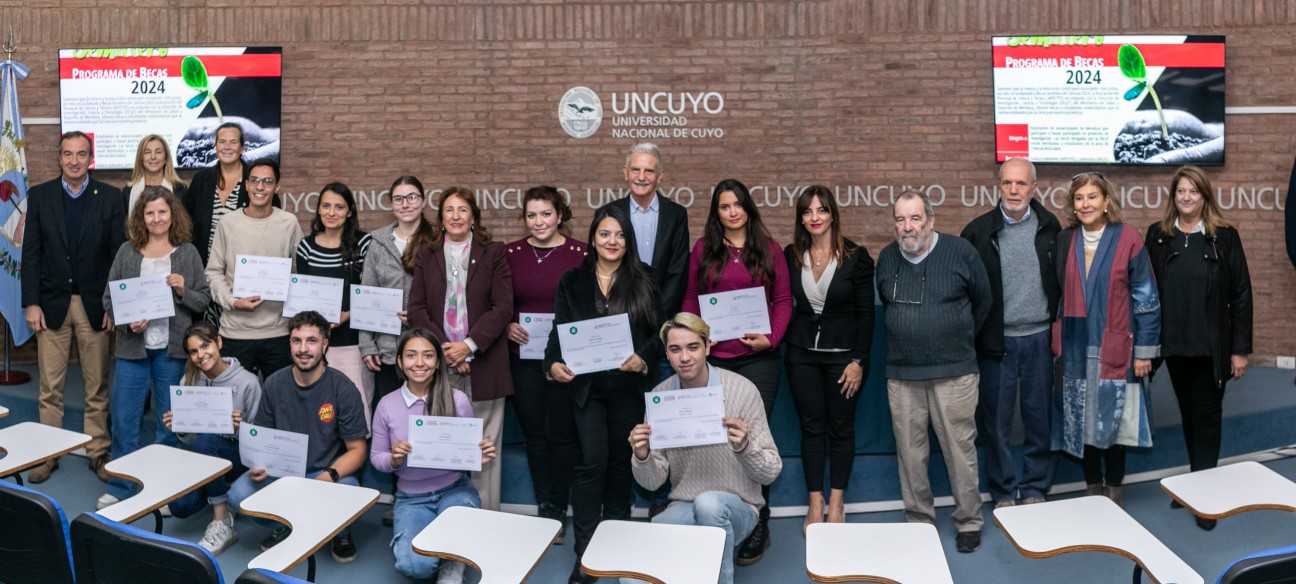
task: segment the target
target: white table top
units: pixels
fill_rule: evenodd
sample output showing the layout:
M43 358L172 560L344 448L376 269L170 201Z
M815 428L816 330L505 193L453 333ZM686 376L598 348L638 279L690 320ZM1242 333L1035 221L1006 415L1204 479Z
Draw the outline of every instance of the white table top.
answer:
M525 581L549 549L561 526L557 520L464 507L451 507L440 514L413 539L412 546L417 554L440 557L471 565L482 574L481 584L518 584Z
M816 523L809 526L806 536L806 571L812 579L821 582L841 582L862 581L934 584L954 584L935 526L920 523Z
M1193 569L1117 505L1105 497L1089 496L1079 498L999 508L993 511L993 517L1008 538L1024 556L1042 558L1078 551L1099 551L1122 555L1138 563L1146 573L1158 582L1181 584L1201 584L1204 580Z
M1161 479L1162 489L1196 514L1209 519L1216 519L1251 510L1268 509L1296 512L1296 484L1260 463L1251 461L1234 464Z
M660 584L713 584L718 580L725 542L724 530L712 527L606 520L600 523L581 560L584 573L603 578L625 577L641 579Z
M0 451L4 451L7 455L0 459L0 476L7 476L67 453L89 443L92 439L89 435L44 425L36 422L24 422L0 430Z
M142 485L142 489L134 495L98 511L100 515L118 522L130 523L173 501L228 472L233 465L227 460L160 444L154 444L142 448L120 459L111 461L104 467L109 475L131 481Z
M0 419L9 415L9 409L3 406L0 406Z
M291 535L279 544L252 559L247 566L253 569L260 568L282 573L290 571L329 541L374 504L380 493L373 489L298 477L283 477L243 500L240 511L248 515L272 519L289 525L292 529Z

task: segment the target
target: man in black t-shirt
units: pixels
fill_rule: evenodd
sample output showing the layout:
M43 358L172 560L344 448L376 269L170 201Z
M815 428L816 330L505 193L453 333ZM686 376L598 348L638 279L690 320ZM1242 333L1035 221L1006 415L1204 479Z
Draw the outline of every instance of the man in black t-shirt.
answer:
M306 477L358 486L357 474L363 469L366 453L364 408L358 390L346 376L324 364L324 354L328 347L329 324L318 312L308 311L297 314L289 322L292 367L281 369L265 380L260 404L254 425L309 435ZM230 507L238 511L243 500L275 480L264 468L251 468L231 486L228 494ZM347 529L332 541L332 557L339 562L346 563L355 560L356 549ZM262 549L269 549L292 533L289 527L278 527L262 544Z

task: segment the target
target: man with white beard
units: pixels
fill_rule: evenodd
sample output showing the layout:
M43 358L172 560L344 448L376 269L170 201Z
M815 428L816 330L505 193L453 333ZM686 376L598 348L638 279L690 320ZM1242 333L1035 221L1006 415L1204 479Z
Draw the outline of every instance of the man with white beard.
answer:
M934 504L928 477L928 427L933 427L939 441L956 505L952 517L957 531L956 548L965 553L979 550L982 515L975 442L979 376L975 340L991 309L991 289L983 263L970 243L960 237L934 232L935 219L930 199L921 192L906 190L897 197L893 207L896 241L880 251L876 266L878 294L884 306L887 341L886 377L906 520L935 524Z

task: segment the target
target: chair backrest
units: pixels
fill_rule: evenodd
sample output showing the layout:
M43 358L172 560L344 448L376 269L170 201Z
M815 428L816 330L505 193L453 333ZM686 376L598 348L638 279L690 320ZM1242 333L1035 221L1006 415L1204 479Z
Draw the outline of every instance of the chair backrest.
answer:
M1296 545L1256 553L1237 560L1224 569L1216 584L1296 584Z
M37 491L0 480L0 517L4 517L4 526L0 531L0 581L8 584L73 583L73 573L68 538L68 521L60 505L51 498Z
M107 519L95 513L83 513L72 522L70 530L72 550L77 581L83 584L160 584L177 582L223 584L223 579L215 559L204 549L192 543L153 533Z
M239 576L234 584L302 584L307 582L307 581L261 568L255 569L248 569Z

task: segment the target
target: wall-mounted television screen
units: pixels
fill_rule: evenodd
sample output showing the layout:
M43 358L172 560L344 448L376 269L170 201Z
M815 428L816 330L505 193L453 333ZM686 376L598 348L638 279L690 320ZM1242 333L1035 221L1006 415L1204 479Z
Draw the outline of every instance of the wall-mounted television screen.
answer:
M82 131L94 138L93 169L132 169L140 139L154 133L165 138L178 169L206 168L215 164L215 129L223 122L237 122L244 131L244 160L266 157L279 160L280 148L282 47L158 47L150 48L84 48L59 50L61 131Z
M1001 162L1013 158L1026 158L1038 163L1143 165L1224 164L1225 64L1225 38L1221 36L1177 35L1041 35L992 37L996 159Z

